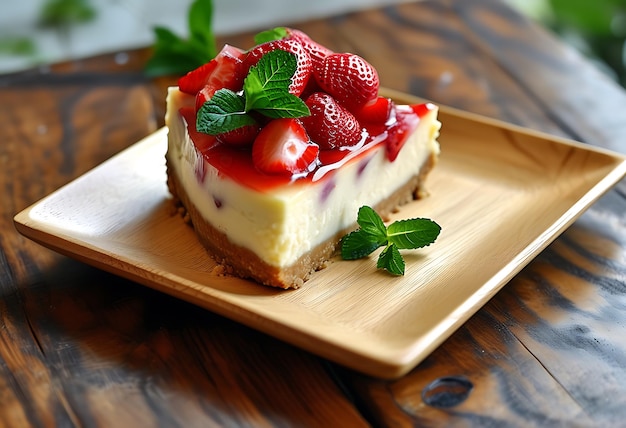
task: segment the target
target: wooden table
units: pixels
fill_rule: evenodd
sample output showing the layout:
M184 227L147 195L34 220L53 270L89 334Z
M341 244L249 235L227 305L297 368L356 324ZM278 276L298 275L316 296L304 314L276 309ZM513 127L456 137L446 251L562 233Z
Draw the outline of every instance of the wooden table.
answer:
M0 77L0 184L3 189L0 246L0 426L441 426L612 426L626 421L626 186L623 181L594 205L440 347L408 375L393 381L377 380L346 369L202 309L47 250L16 233L12 220L16 213L163 125L164 88L172 79L149 80L141 73L147 49L108 55ZM335 50L359 53L378 68L383 85L443 104L626 153L626 93L577 54L539 27L497 0L428 0L298 24L299 28ZM219 41L249 47L252 33L223 38Z

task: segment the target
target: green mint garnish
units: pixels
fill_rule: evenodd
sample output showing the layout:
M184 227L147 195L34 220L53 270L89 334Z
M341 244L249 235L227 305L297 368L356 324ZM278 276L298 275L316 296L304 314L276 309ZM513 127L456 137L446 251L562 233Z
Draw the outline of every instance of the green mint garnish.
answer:
M271 118L296 118L310 115L310 111L303 100L289 92L291 80L297 69L297 60L294 54L280 50L274 50L262 56L257 65L251 68L244 81L243 91L241 95L227 89L221 89L216 92L213 97L203 104L197 114L197 131L213 135L226 132L246 125L255 123L255 119L249 114L254 111Z
M295 55L281 50L275 50L264 55L256 66L252 67L244 82L244 93L246 100L246 111L255 110L271 118L293 118L306 116L311 113L303 100L288 91L297 68L297 60Z
M363 206L359 209L357 221L359 228L343 237L341 245L341 255L344 260L352 260L362 258L367 256L380 247L385 247L378 257L377 268L384 269L395 275L403 275L405 271L405 263L399 249L415 249L427 246L433 243L439 235L441 228L436 222L425 218L417 218L396 221L387 227L377 213L370 206Z
M196 126L198 131L207 134L213 135L230 131L246 125L250 125L256 123L255 119L249 115L245 113L245 100L243 96L227 89L219 89L213 96L210 101L203 104L198 112Z
M272 29L260 32L254 36L254 41L256 45L276 40L281 40L287 36L287 31L285 27L277 27Z
M147 61L144 72L151 77L166 75L181 75L200 66L215 57L218 52L213 27L213 0L195 0L189 7L187 22L189 33L189 38L185 39L164 27L158 26L153 29L155 38L152 57Z

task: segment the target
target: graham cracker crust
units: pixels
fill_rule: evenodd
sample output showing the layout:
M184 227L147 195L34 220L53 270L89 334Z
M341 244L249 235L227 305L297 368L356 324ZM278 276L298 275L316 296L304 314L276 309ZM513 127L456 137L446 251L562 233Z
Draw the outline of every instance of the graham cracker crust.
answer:
M167 172L167 184L176 204L182 207L183 217L188 219L200 241L210 254L222 267L222 271L239 277L252 279L264 285L285 289L301 287L308 278L316 271L324 268L335 252L342 237L347 233L356 228L356 212L354 225L344 230L338 232L332 237L298 259L296 263L286 268L280 268L269 265L248 249L232 243L225 234L221 232L205 221L180 184L175 169L166 156ZM373 207L383 219L387 220L390 214L396 212L403 205L413 200L421 198L425 195L424 186L424 180L437 161L436 155L431 155L421 168L420 172L387 198Z

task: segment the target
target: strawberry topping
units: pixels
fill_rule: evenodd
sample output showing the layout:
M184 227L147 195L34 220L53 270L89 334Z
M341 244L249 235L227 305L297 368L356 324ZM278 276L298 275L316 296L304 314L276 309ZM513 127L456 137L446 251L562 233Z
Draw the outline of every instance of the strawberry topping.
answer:
M355 117L361 122L380 125L384 124L389 120L394 104L391 99L384 97L378 97L375 99L368 102L363 106L355 111L354 112Z
M360 108L378 97L379 81L378 75L374 67L362 58L357 55L349 53L335 53L329 55L324 59L321 69L314 71L316 80L323 90L330 94L350 110L354 110Z
M318 161L319 147L310 141L306 132L299 120L287 118L288 119L277 119L270 122L260 131L252 146L252 159L255 167L263 172L271 174L291 175L309 172Z
M242 69L242 62L245 55L243 51L235 47L229 45L225 45L218 55L214 59L181 77L178 81L178 85L181 91L191 95L195 95L202 91L207 100L210 98L214 92L221 88L227 88L233 90L237 90L241 89L245 75Z
M217 66L217 60L214 59L209 62L187 73L186 75L179 78L178 83L179 89L183 92L192 95L194 95L203 88L207 80Z
M390 161L394 161L397 157L400 151L406 142L408 137L416 128L419 122L420 118L415 112L411 106L395 106L392 112L392 117L396 118L389 126L387 131L388 135L386 141L387 156Z
M305 33L299 30L286 27L287 35L286 39L291 39L300 42L311 58L314 70L316 69L320 69L325 58L329 55L333 53L333 51L322 45L314 41Z
M180 109L189 127L189 134L200 151L213 163L218 162L223 169L228 169L232 159L245 158L251 182L260 181L254 177L263 176L262 181L290 180L303 177L322 165L328 170L335 164L339 165L350 150L335 150L345 147L352 147L362 142L369 151L371 141L385 145L388 159L394 161L423 115L435 107L430 104L398 106L389 98L378 96L379 80L376 70L360 56L347 53L336 53L314 41L302 31L285 27L286 35L281 39L264 42L246 51L228 45L211 61L179 79L180 90L195 97L196 107ZM290 81L283 76L273 81L268 76L280 74L274 64L284 61L285 55L270 54L273 58L258 64L263 56L278 49L296 55L296 69ZM207 124L210 117L230 124L210 128ZM257 66L253 77L262 84L252 85L256 80L244 81L251 68ZM294 95L300 98L299 103L307 106L310 115L291 100ZM224 91L214 98L215 91L224 88L232 92L228 97ZM243 115L248 115L254 119L236 123ZM289 108L298 115L281 115ZM194 119L198 119L202 132L197 131ZM276 82L280 82L280 88L276 89ZM259 95L266 87L269 91ZM206 107L199 111L208 100Z
M243 146L251 144L255 139L261 127L257 124L252 125L246 125L227 132L215 135L218 141L224 143L237 146Z
M337 103L335 99L327 93L317 92L307 98L306 103L312 115L300 118L311 139L319 145L321 149L332 149L340 147L352 146L356 144L361 140L362 132L361 126L353 114Z
M297 40L281 39L260 44L250 50L244 60L243 69L246 75L250 68L254 66L258 63L262 56L269 52L279 49L296 55L297 64L297 68L292 78L292 82L289 88L289 92L294 95L299 96L305 88L312 74L313 68L311 58L301 43Z

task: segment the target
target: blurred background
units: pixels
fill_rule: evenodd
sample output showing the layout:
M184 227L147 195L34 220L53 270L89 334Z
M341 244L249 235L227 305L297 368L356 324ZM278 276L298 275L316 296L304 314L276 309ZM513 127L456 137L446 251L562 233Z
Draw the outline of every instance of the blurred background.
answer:
M153 27L162 25L185 38L187 31L187 12L192 0L0 0L0 73L8 73L52 62L119 50L150 45L154 42ZM626 0L504 0L544 25L596 62L600 68L621 84L626 87ZM244 0L213 0L214 12L213 26L216 35L225 35L245 30L264 29L276 25L324 16L329 14L400 2L405 0L270 0L259 1Z
M51 62L122 49L146 46L154 42L153 26L163 26L182 36L186 36L188 9L193 0L0 0L0 74ZM398 3L403 0L213 0L214 17L213 24L215 34L222 35L255 29L266 29L276 25L329 15L338 12L354 10L387 4Z

